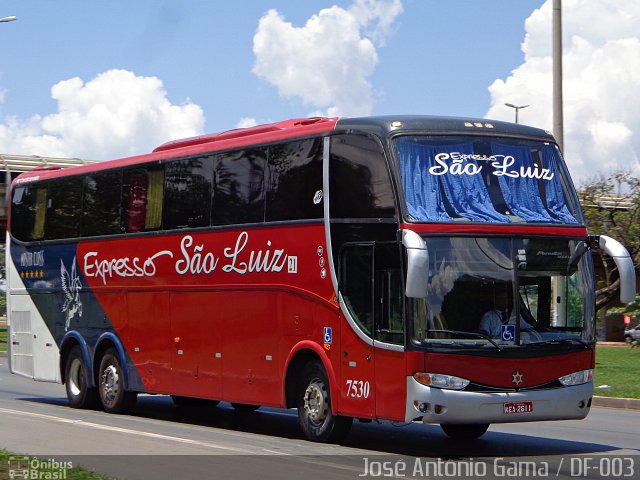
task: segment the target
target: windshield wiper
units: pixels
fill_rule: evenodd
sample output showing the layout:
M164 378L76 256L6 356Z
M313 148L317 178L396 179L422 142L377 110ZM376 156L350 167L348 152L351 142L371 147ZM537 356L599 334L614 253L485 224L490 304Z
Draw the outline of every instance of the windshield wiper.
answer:
M554 339L542 341L528 343L527 345L557 345L565 343L577 344L581 344L587 348L591 349L592 345L585 341L580 338L564 338L560 339Z
M489 342L499 350L497 351L502 351L502 347L498 344L492 339L488 336L484 334L473 332L469 332L450 330L439 329L437 330L431 329L426 333L446 333L455 335L466 336L471 336L475 338L481 338Z

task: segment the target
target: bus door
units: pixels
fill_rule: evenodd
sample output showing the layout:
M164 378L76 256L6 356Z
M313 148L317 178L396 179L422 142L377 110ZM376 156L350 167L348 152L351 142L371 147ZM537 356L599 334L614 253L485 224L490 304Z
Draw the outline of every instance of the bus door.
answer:
M373 314L374 310L373 291L373 272L374 244L347 244L342 249L340 257L340 270L339 285L344 314L346 321L341 322L341 334L340 338L341 350L341 414L361 418L375 418L375 366L373 342Z
M406 390L405 357L404 346L405 339L404 320L404 297L402 277L400 266L400 249L396 242L376 244L374 260L374 337L375 359L376 409L376 417L403 421L405 416Z
M343 413L363 418L404 418L405 398L403 303L401 275L399 265L399 251L396 243L373 243L365 244L345 245L341 253L340 289L347 319L344 323L341 338L342 354L341 385Z

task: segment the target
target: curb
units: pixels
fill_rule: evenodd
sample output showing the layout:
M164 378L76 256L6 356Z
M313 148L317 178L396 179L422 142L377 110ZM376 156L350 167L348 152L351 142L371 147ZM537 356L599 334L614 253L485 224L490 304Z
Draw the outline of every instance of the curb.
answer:
M635 410L640 410L640 399L610 397L594 396L592 402L592 406L612 408L617 408Z

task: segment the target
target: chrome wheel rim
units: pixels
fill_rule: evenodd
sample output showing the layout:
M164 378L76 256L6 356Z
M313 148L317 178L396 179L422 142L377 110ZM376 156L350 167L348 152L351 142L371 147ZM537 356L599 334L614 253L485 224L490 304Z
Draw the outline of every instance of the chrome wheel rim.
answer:
M102 380L101 382L103 399L108 403L113 403L117 397L119 390L119 377L117 369L114 365L110 365L102 372Z
M304 394L304 408L310 421L318 425L322 424L325 420L327 418L329 405L328 398L328 393L324 384L320 379L314 379L307 387Z

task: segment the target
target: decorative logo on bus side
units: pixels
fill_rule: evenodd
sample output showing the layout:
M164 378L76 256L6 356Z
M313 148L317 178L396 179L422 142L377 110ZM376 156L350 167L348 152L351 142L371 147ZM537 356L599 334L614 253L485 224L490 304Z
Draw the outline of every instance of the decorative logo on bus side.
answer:
M61 283L64 296L64 304L61 311L66 314L65 331L68 331L71 321L75 316L82 317L82 303L80 299L81 284L79 276L77 273L76 262L76 257L74 257L71 269L71 273L69 273L61 258Z
M321 190L319 190L315 192L315 194L313 200L314 205L317 205L321 203L323 198L323 191Z
M205 244L196 242L194 236L186 235L180 241L180 255L171 250L162 250L146 257L132 256L104 258L96 251L89 251L84 255L82 269L84 276L90 278L99 278L105 286L114 277L155 277L159 268L156 264L162 256L173 260L173 270L180 275L212 274L219 271L224 274L278 273L283 271L292 274L298 274L298 257L287 253L284 248L275 248L271 240L266 241L266 248L251 248L249 233L245 231L240 233L236 239L234 246L222 248L222 256L217 252L205 250Z

